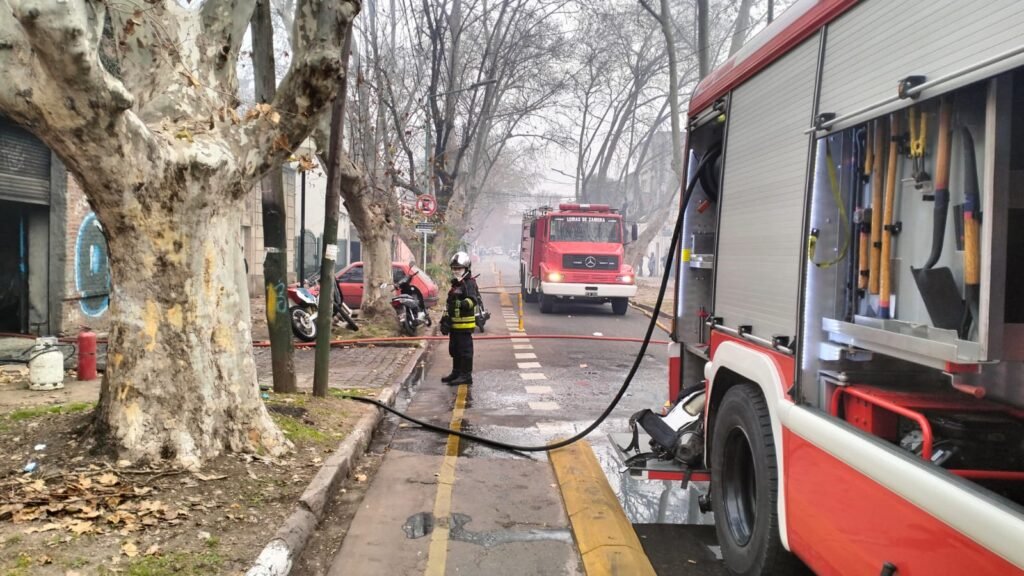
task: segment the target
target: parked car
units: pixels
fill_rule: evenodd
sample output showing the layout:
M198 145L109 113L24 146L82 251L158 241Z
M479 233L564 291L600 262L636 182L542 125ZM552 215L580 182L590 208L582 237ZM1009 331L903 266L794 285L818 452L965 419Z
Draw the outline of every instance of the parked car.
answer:
M414 265L400 262L392 262L392 269L393 275L392 282L397 284L404 276L410 275L414 272L419 272L413 278L413 283L424 296L424 306L428 309L436 305L438 301L439 290L435 282L423 271ZM360 308L363 296L363 286L364 274L362 262L354 262L337 273L345 303L354 308Z

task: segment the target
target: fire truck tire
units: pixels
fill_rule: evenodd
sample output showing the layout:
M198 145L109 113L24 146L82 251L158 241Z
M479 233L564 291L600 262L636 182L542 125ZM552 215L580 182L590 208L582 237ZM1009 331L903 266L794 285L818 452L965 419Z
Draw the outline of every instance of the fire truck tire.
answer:
M758 388L752 384L741 384L728 389L716 412L711 452L711 496L715 511L717 536L729 573L744 576L805 573L806 568L785 549L780 539L778 511L778 471L771 420L766 401Z
M612 302L612 310L615 315L623 315L627 312L629 305L628 298L613 298L611 304Z
M540 293L539 296L539 309L542 314L551 314L554 310L554 298L550 296Z

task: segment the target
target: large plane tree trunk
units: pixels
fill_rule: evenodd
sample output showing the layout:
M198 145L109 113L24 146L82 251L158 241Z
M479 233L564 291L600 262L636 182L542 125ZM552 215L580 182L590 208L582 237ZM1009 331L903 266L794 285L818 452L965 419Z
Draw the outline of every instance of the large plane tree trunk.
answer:
M31 130L56 153L80 181L108 241L112 284L108 362L93 426L104 446L133 461L167 460L192 468L226 450L282 454L287 444L259 399L252 354L248 302L238 238L243 201L254 183L288 157L308 135L314 119L329 105L343 71L339 57L344 37L359 8L358 0L298 0L294 23L292 68L282 81L274 101L238 117L234 64L256 0L207 0L198 11L187 11L174 0L124 0L113 10L99 0L38 1L0 0L0 113Z
M108 234L113 288L108 365L96 420L98 430L112 446L124 447L121 456L133 460L172 459L190 467L225 450L237 451L261 448L279 454L285 445L259 397L253 359L247 294L238 290L245 272L241 253L234 248L240 224L241 200L235 199L214 205L203 202L210 183L201 177L188 187L169 186L165 202L104 211L104 220L113 233ZM268 315L287 311L270 310Z

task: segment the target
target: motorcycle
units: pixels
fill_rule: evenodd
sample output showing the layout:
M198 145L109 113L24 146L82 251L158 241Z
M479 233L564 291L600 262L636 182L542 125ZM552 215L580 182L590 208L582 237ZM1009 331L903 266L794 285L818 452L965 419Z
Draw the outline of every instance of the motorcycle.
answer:
M315 280L308 280L301 286L297 285L288 287L287 292L290 303L289 314L293 332L298 339L307 342L315 341L317 333L318 300L319 286ZM336 282L336 289L333 295L333 317L345 322L349 329L357 332L358 326L353 319L352 311L344 301L340 284ZM312 282L312 286L305 286Z
M420 272L416 271L411 275L406 275L392 286L398 293L391 298L391 303L397 314L401 331L404 335L414 336L421 325L432 326L432 320L425 310L423 304L423 297L421 292L411 281ZM381 288L387 288L386 283Z

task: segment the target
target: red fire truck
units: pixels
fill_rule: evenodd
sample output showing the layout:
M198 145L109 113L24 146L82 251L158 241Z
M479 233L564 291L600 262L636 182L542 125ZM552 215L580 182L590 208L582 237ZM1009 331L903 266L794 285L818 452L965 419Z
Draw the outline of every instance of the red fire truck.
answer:
M527 212L523 217L520 272L521 290L525 301L539 302L541 313L551 313L557 301L611 302L614 313L621 315L627 311L629 298L635 295L637 289L632 267L624 261L624 246L627 232L621 215L605 204L560 204L557 210L545 207ZM630 239L636 240L636 230L630 229Z
M818 574L885 575L1020 574L1024 569L1024 36L1024 1L800 0L699 85L690 102L686 158L693 192L685 209L677 271L674 334L670 357L670 399L694 385L703 385L703 453L689 463L695 478L710 476L710 489L702 504L713 512L726 567L734 574L790 574L800 560Z

